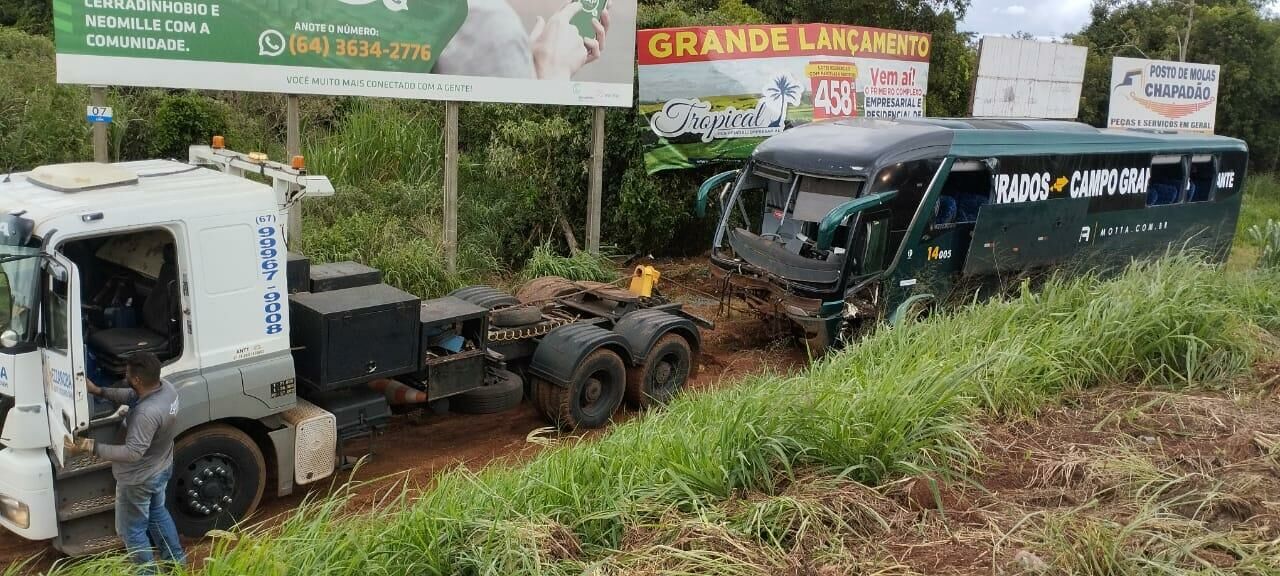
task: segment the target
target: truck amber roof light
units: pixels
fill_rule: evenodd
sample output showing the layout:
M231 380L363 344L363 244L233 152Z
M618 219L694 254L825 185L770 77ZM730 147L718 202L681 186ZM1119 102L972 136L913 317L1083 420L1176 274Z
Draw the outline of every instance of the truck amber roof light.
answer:
M293 169L301 171L305 169L305 161L303 156L299 155L296 155L291 158L290 164Z
M225 149L225 140L223 136L219 135L212 136L212 141L211 148L216 149Z
M268 160L268 156L264 153L260 152L250 152L247 156L249 161L255 163L259 164L264 163Z

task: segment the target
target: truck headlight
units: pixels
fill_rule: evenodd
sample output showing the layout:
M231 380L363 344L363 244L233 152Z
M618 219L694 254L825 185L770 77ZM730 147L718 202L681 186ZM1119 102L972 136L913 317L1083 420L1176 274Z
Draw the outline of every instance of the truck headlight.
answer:
M28 505L18 500L8 496L0 495L0 516L17 525L19 528L26 529L30 527L30 511Z

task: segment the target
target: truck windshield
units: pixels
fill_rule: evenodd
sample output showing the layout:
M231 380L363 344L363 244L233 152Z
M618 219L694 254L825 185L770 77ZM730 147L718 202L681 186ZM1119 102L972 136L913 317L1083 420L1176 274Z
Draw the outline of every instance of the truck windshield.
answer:
M0 246L0 332L12 330L19 343L33 341L35 330L35 303L37 299L40 275L40 248L30 247Z
M716 239L717 256L742 260L782 277L797 281L824 284L837 282L844 259L848 230L838 229L830 248L819 251L816 241L821 222L835 208L861 195L865 186L862 180L829 178L796 174L786 170L756 163L748 167L748 173L740 179L734 194L727 198Z

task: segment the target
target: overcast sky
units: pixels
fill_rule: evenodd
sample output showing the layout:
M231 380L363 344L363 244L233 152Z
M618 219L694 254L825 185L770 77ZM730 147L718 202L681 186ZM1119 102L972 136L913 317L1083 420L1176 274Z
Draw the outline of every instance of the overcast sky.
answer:
M1043 37L1061 37L1069 33L1077 32L1088 22L1091 0L973 0L960 29L981 34L995 34L1010 35L1017 32L1024 32Z

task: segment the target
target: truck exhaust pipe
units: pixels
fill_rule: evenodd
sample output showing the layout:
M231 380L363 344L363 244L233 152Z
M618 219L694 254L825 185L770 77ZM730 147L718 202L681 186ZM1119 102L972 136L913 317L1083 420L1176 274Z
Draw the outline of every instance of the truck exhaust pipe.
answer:
M369 383L369 387L376 391L384 393L390 405L406 405L428 403L427 393L392 379L379 379Z

